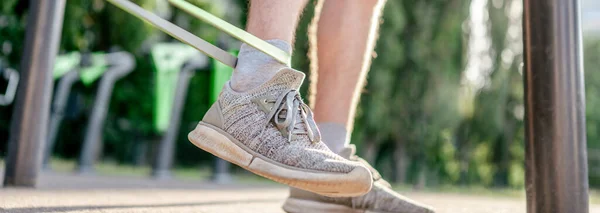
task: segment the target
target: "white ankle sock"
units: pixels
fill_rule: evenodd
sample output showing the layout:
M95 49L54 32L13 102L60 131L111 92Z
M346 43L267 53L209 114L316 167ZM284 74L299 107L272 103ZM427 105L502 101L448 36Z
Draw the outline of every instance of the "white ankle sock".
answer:
M327 122L325 123L317 123L322 136L322 140L328 147L331 150L338 155L349 143L349 138L345 125L340 124L336 123Z
M231 85L234 90L240 92L246 91L258 86L272 78L277 72L283 68L288 66L279 62L272 57L246 44L243 44L238 55L238 62L231 78ZM291 54L291 45L284 41L275 39L276 40L267 40L267 42Z

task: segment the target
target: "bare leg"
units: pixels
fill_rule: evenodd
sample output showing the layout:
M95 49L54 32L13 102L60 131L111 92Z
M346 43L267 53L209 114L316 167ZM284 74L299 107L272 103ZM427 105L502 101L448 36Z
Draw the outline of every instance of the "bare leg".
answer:
M256 174L295 187L315 193L338 197L358 196L368 193L373 186L372 174L367 167L337 156L320 141L320 135L310 109L303 103L298 92L305 77L304 73L288 68L286 64L279 63L273 58L247 45L242 45L231 81L224 85L217 100L205 114L202 120L188 136L189 140L196 146L232 163L239 165ZM291 52L290 42L292 41L293 33L305 0L252 0L248 30L261 38L285 51Z
M315 113L315 118L322 130L325 143L335 152L339 151L339 147L343 147L349 140L349 134L352 130L355 112L370 64L377 35L379 20L385 0L364 0L356 1L329 0L320 2L317 6L317 13L311 27L311 85L311 92L316 94L310 100ZM327 137L328 133L333 137Z
M276 46L285 51L291 53L294 35L299 17L305 5L307 0L251 0L249 15L247 26L247 31L256 36ZM231 81L232 88L237 91L245 91L260 85L270 79L281 69L286 66L271 57L247 45L242 45L239 55L239 59Z
M311 91L316 93L316 97L311 97L319 127L321 131L323 140L331 150L348 159L353 159L354 147L346 146L349 139L348 133L352 130L354 116L360 93L364 84L376 38L379 17L385 0L358 0L354 1L340 0L328 0L324 2L321 0L316 10L317 14L322 14L320 21L317 15L311 28L311 67L312 73ZM349 203L347 198L328 198L300 190L292 188L289 196L282 208L290 213L300 209L306 212L317 212L324 209L339 212L345 212L349 209L355 209L364 212L376 211L383 212L434 213L431 208L413 201L393 192L389 183L382 179L374 169L370 169L374 180L371 191L363 196L351 197ZM354 205L357 201L361 205Z
M306 4L307 0L251 0L250 3L249 16L247 26L247 31L256 36L264 40L268 40L277 39L282 40L292 45L294 40L294 35L299 17Z

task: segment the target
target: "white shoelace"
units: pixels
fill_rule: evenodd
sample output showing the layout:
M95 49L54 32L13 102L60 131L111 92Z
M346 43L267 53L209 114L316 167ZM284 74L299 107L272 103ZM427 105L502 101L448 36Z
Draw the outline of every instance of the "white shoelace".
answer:
M296 90L290 90L282 95L276 100L264 100L269 103L274 103L275 109L272 109L268 116L268 120L273 122L279 130L283 130L284 136L288 138L288 142L292 140L292 135L307 135L311 142L316 143L321 140L321 136L313 117L312 111L310 109L302 100L299 94Z

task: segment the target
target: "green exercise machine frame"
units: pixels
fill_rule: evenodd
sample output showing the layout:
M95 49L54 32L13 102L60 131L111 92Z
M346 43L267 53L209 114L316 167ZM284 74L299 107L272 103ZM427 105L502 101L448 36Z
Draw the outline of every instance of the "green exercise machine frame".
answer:
M181 118L185 104L189 83L195 72L207 67L209 63L207 57L195 49L187 45L179 43L159 43L152 48L151 53L156 79L155 89L154 126L155 131L162 136L157 149L152 168L152 176L157 179L166 179L171 177L171 169L176 146L176 141L180 126Z
M77 169L79 173L93 172L93 164L102 146L102 132L107 111L115 82L132 72L135 65L135 59L130 53L124 52L118 52L106 53L102 52L86 53L72 52L57 57L53 72L53 78L58 81L52 103L47 137L42 166L49 169L49 159L53 150L60 125L63 118L68 98L72 85L79 80L86 86L91 86L94 82L99 81L93 107L90 114L85 130L82 147Z

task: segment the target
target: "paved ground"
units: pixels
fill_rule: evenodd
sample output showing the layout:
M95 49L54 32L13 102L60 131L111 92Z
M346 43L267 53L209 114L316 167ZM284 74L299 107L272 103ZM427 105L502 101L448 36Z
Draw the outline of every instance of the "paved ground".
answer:
M194 212L217 213L283 212L280 207L287 194L286 188L280 185L257 183L220 185L208 182L175 180L165 181L127 177L113 177L81 176L66 174L45 172L40 179L40 186L36 189L10 188L0 188L0 212ZM523 199L503 196L490 196L438 193L408 192L405 195L436 207L440 213L524 213L525 203ZM594 205L591 212L600 212L600 206Z

